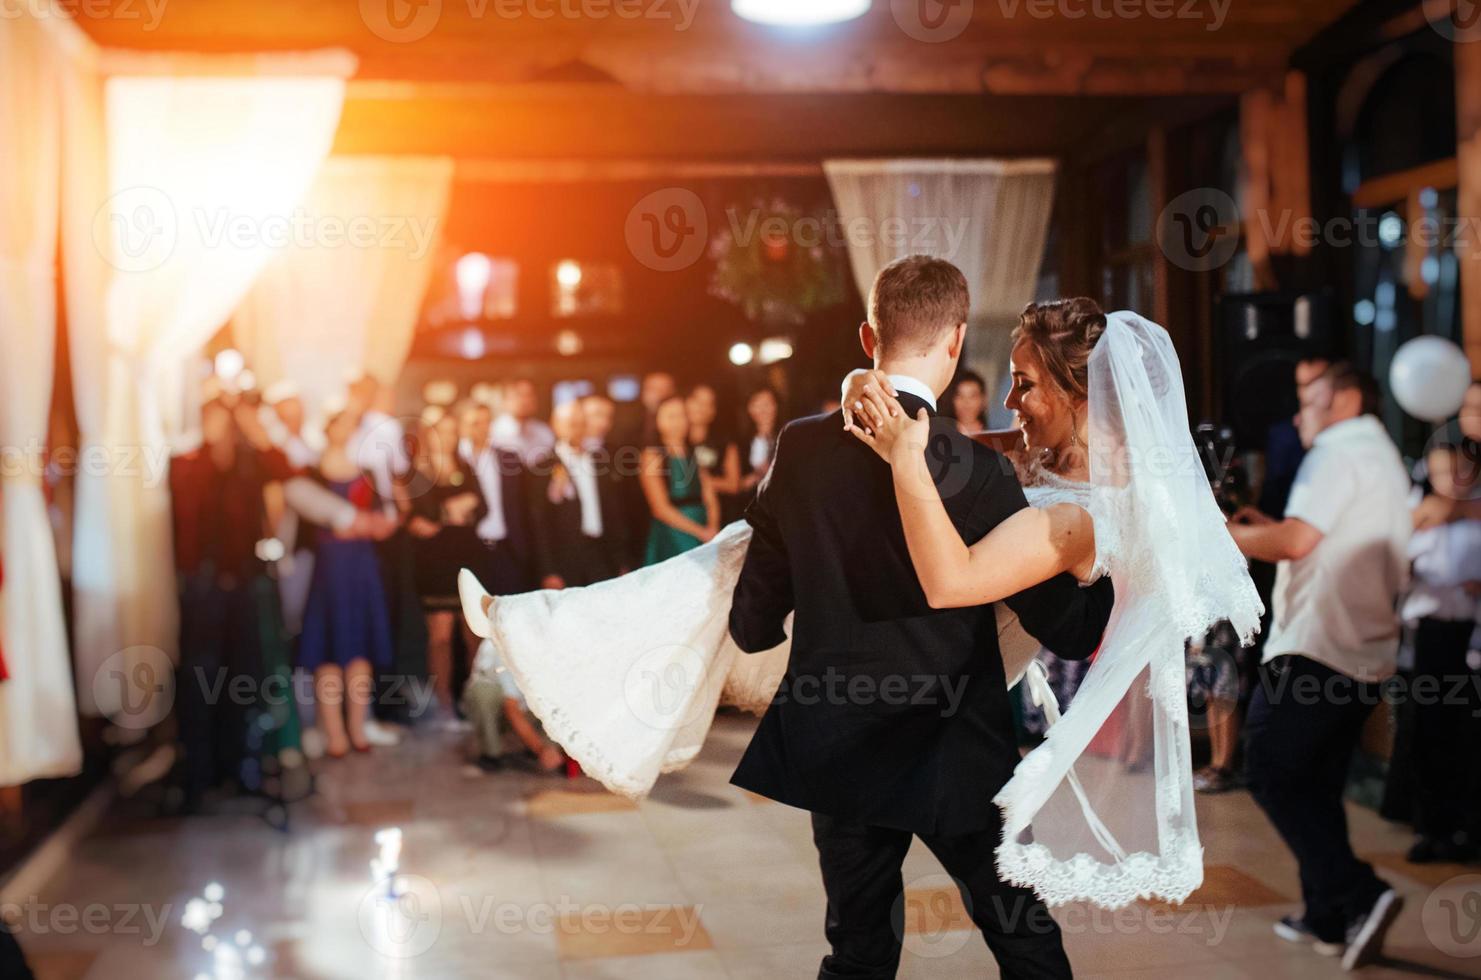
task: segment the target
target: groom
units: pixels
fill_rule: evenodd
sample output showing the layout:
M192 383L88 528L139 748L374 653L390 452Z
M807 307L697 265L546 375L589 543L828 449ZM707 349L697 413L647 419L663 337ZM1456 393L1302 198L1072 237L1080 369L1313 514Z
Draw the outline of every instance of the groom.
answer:
M903 932L902 860L917 834L956 880L966 906L1007 978L1070 977L1058 927L1033 892L999 881L993 856L1002 831L994 798L1019 759L992 607L930 610L910 561L887 464L847 431L837 413L793 422L783 431L771 469L746 517L755 530L733 598L729 631L745 652L766 651L784 640L783 619L795 610L789 668L731 781L755 793L810 811L827 899L826 934L833 951L821 963L819 978L892 978L898 968ZM963 273L944 260L912 255L887 265L875 278L860 336L866 354L889 375L906 413L935 408L962 355L969 302ZM944 423L934 424L925 459L953 522L965 542L974 542L1028 503L1007 460ZM1007 600L1028 632L1062 657L1086 659L1098 645L1113 601L1108 584L1085 589L1064 574Z

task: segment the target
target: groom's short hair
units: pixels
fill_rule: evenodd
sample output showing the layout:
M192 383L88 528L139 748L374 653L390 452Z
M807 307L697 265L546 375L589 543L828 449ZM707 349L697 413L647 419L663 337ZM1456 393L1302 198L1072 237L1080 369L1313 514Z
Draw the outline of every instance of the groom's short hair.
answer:
M967 282L962 272L949 261L924 255L911 255L888 263L876 276L869 295L868 317L881 352L890 356L905 356L924 353L938 340L942 333L966 321L970 303Z

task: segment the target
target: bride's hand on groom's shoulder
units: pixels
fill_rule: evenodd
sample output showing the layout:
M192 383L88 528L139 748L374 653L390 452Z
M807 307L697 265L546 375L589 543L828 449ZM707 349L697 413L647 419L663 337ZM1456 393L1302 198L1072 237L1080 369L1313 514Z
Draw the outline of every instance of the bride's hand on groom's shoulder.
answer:
M873 448L880 457L891 464L917 457L923 452L929 436L929 413L922 407L914 418L908 416L896 398L885 394L872 384L866 386L855 408L855 420L846 428L858 439Z
M848 373L843 382L840 401L845 429L850 430L857 420L857 414L862 405L865 392L871 385L893 396L898 395L886 372L875 369L857 369Z

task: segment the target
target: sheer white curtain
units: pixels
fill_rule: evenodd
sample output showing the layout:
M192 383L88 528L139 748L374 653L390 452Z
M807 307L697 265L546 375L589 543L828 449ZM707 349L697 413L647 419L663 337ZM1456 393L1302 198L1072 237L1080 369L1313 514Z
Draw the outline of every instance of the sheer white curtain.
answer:
M56 253L58 230L57 198L60 163L63 53L58 26L22 7L14 17L0 17L0 236L0 448L0 558L4 563L4 584L0 588L0 642L11 679L0 683L0 785L15 785L32 779L72 775L80 768L81 756L55 549L42 488L42 460L46 444L56 337Z
M98 463L78 474L74 552L77 662L84 711L108 714L113 687L90 682L110 656L123 650L125 673L135 646L175 652L176 620L167 467L170 439L188 426L183 414L189 364L212 334L225 323L273 252L293 234L296 209L330 148L354 58L342 52L218 58L92 52L91 69L75 72L67 105L63 249L78 414L84 454Z
M318 237L294 243L273 257L233 316L233 339L264 386L286 378L299 386L311 410L343 388L346 368L359 366L388 383L397 376L405 362L432 270L432 263L446 214L454 167L451 158L375 157L331 157L323 166L306 199L304 210L308 221L326 231Z
M866 301L876 272L893 259L920 252L948 260L960 268L968 280L972 300L966 356L967 365L982 374L991 390L1004 374L1009 348L1007 338L1023 306L1033 299L1052 210L1055 166L1050 160L834 160L823 164L843 225L856 284Z

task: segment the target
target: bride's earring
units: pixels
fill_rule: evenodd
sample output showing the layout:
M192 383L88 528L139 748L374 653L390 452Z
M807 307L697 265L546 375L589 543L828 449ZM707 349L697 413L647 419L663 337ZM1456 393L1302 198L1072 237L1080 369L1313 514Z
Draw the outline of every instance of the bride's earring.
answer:
M1070 449L1085 449L1085 444L1079 433L1084 420L1076 413L1072 413L1072 425L1070 437Z

